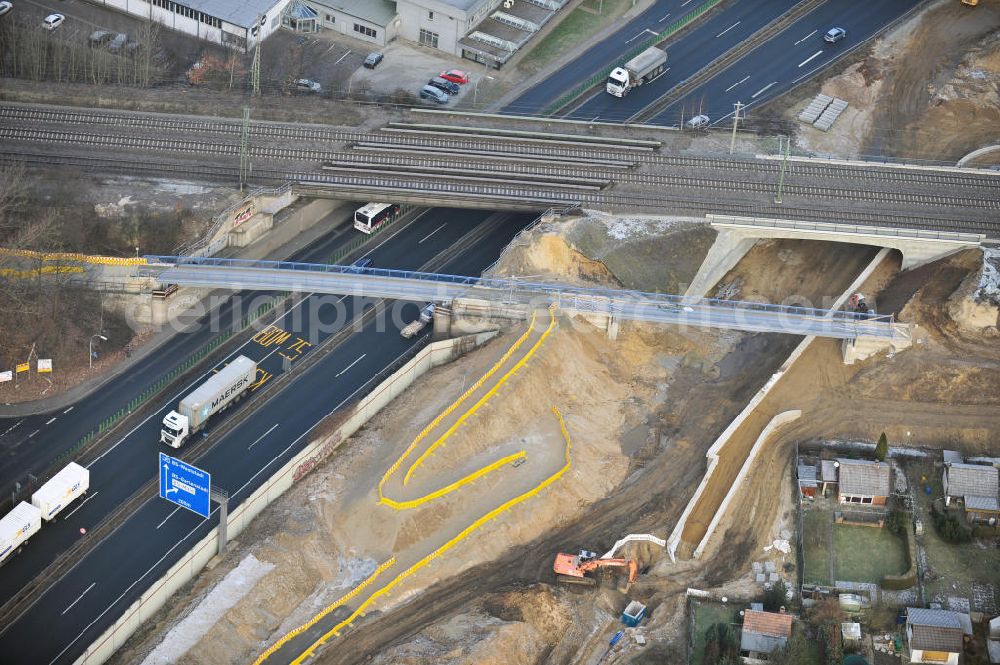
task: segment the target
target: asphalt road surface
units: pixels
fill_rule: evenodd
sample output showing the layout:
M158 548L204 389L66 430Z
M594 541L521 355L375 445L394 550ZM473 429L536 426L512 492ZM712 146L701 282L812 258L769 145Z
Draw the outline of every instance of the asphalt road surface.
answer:
M148 502L44 594L36 604L0 634L0 654L4 663L72 663L145 589L218 522L217 512L209 521L157 498ZM398 327L370 325L348 338L215 444L197 465L212 474L213 484L229 491L231 510L306 444L306 435L322 417L362 394L370 379L405 353L415 341L401 338ZM174 450L157 443L161 418L177 401L172 398L90 465L92 487L88 495L38 534L0 570L0 603L80 537L78 529L91 527L157 473L157 452ZM369 253L375 264L413 270L490 216L491 212L433 209ZM452 274L477 275L490 264L516 233L534 218L533 214L509 214L508 219L445 267ZM275 327L307 340L321 321L332 321L332 316L295 316L296 311L310 306L309 300L286 315ZM280 349L287 350L288 339L280 344L250 343L238 351L267 365ZM416 318L417 305L409 304L409 318ZM210 422L210 430L231 414Z
M914 6L912 0L887 0L880 2L847 0L823 4L710 80L697 87L646 122L650 124L671 126L700 113L708 114L714 123L732 115L735 101L753 106L774 98L823 69L843 53L877 33ZM615 98L601 89L564 117L622 123L653 103L657 99L796 5L796 0L740 0L725 7L713 9L698 26L668 46L668 70L654 81L636 89L624 98ZM503 113L534 114L599 71L623 63L623 56L633 50L636 44L658 32L686 13L691 4L662 0L502 109ZM835 44L827 44L821 36L834 25L847 30L847 38Z
M30 501L30 492L26 490L28 473L38 476L47 469L51 461L73 446L85 435L97 429L100 422L128 405L129 401L153 385L225 329L233 327L234 319L238 326L245 314L272 299L272 294L261 292L243 292L238 299L225 302L215 313L191 322L185 333L173 336L155 352L139 361L127 372L71 406L36 416L0 419L0 495L9 496L15 482L21 482L26 488L24 494ZM295 260L325 262L336 250L356 237L348 219L336 221L339 226L333 231L295 255Z

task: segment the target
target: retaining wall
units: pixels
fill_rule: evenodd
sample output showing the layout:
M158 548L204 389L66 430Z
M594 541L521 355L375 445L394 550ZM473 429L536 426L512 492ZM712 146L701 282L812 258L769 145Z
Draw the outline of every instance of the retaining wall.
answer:
M227 525L228 538L233 539L266 507L302 478L380 410L403 392L420 376L434 367L444 364L481 345L497 334L492 332L431 343L355 406L350 417L331 433L309 444L229 514ZM214 530L197 543L138 599L75 661L77 665L99 665L105 662L144 622L161 609L173 593L196 576L218 552L218 529Z
M706 454L708 464L706 472L694 495L687 505L667 542L667 549L672 561L676 561L676 553L687 521L711 481L718 463L718 453L737 430L756 409L781 378L801 356L816 338L808 335L796 347L785 361L716 440ZM841 295L831 307L831 311L838 310L870 277L891 251L887 248L882 248L868 265ZM735 488L740 484L750 465L745 463L736 479L714 515L709 528L697 547L694 555L695 559L702 554L712 532L724 514ZM750 462L756 453L752 450L750 454ZM759 438L754 446L754 450L760 442Z

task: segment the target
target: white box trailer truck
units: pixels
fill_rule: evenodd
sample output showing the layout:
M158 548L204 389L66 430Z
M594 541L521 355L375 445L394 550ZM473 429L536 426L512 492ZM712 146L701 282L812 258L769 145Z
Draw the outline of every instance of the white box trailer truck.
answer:
M10 512L0 520L0 562L2 562L41 528L41 511L30 503L22 501Z
M667 53L661 49L654 47L650 47L610 73L606 85L606 91L613 96L620 97L626 96L630 90L654 79L664 71L667 59Z
M76 463L70 463L32 494L31 504L40 510L42 518L46 521L51 521L59 512L89 489L89 470Z
M256 377L257 367L255 361L241 355L232 361L191 393L181 400L176 411L171 411L163 420L160 441L178 449L188 436L201 430L209 418L240 399L248 392Z

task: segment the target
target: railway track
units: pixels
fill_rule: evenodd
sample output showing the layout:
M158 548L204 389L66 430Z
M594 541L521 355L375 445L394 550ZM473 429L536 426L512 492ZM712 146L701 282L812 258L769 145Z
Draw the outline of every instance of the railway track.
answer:
M319 125L296 125L281 123L255 122L250 125L250 139L300 140L313 145L325 142L343 145L357 150L410 153L511 161L540 161L618 169L643 166L649 169L669 167L763 174L777 174L781 167L780 162L770 160L664 155L647 150L637 151L628 145L616 149L587 147L586 137L579 137L578 145L568 145L564 137L553 136L547 139L505 138L490 134L496 130L482 129L483 137L465 130L458 136L443 125L437 133L420 124L410 136L398 123L385 132L357 132L338 130ZM0 105L0 118L15 121L84 125L88 130L78 135L93 137L95 127L114 129L149 130L161 136L163 131L214 134L220 137L214 142L180 140L177 151L186 151L185 145L237 146L242 129L241 122L117 111L93 111L46 107ZM1000 198L1000 177L991 174L953 173L878 166L824 165L795 162L789 166L787 176L798 178L860 180L868 184L907 184L919 187L938 185L980 190L992 198ZM271 145L254 145L254 156L275 159L301 160L320 159L330 155L329 150ZM145 137L136 137L124 147L139 146Z
M507 162L491 164L478 159L474 162L437 158L391 155L358 159L349 154L316 149L273 146L253 146L249 152L253 160L326 163L332 168L391 172L398 176L469 181L491 180L500 183L532 182L538 187L561 187L567 189L602 189L612 182L641 189L658 188L699 189L739 193L766 194L775 190L776 184L758 179L709 177L702 175L667 174L599 169L574 169ZM0 127L1 139L92 146L132 150L198 154L232 158L239 155L239 146L234 143L215 143L174 138L157 138L18 127ZM861 188L832 187L800 184L790 181L784 189L786 195L882 204L949 207L989 210L1000 210L1000 197L955 196ZM776 165L765 163L771 173Z

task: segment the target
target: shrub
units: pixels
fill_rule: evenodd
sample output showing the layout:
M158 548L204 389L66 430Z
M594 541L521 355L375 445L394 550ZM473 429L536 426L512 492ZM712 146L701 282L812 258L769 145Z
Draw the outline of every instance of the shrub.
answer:
M883 431L878 440L875 450L875 458L879 461L884 461L886 457L888 450L887 436Z
M941 512L935 504L931 512L934 525L937 532L940 537L947 542L954 543L963 543L971 541L973 536L972 530L961 522L953 515L946 512Z
M763 601L764 609L769 612L778 612L781 607L786 605L787 601L787 588L783 580L779 580L773 584L771 588L765 591Z

